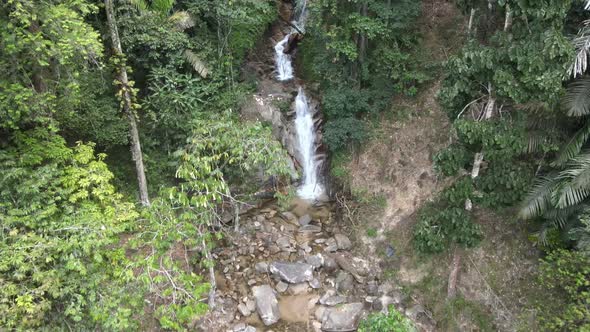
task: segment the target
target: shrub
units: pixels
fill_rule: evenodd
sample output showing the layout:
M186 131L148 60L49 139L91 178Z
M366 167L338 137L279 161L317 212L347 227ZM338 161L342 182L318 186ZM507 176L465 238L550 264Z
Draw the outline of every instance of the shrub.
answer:
M451 243L457 243L464 246L470 247L474 246L481 240L482 234L479 226L473 223L470 214L462 208L452 207L448 207L440 209L435 206L431 205L424 208L420 213L418 222L414 230L414 244L417 250L422 253L438 253L448 248Z
M540 284L554 294L550 301L544 300L539 303L539 319L543 329L558 331L590 331L590 257L580 252L560 249L551 253L541 262L539 280Z
M361 322L358 331L361 332L414 332L416 329L411 321L403 315L392 306L390 306L388 314L378 313L369 315L366 319Z

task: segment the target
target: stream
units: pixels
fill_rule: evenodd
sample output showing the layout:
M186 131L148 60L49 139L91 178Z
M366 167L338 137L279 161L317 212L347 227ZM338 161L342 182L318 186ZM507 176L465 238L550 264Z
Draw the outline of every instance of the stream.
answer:
M292 26L279 20L269 33L272 42L256 52L255 64L266 63L263 58L271 59L274 68L258 70L259 90L253 97L248 109L242 111L243 115L249 112L259 119L271 122L275 136L283 145L303 174L298 181L297 197L286 206L280 206L276 200L268 200L248 210L240 210L239 223L242 228L226 237L223 245L211 252L216 263L215 272L217 306L198 322L201 331L262 332L300 331L329 332L356 331L360 321L371 311L387 311L390 305L400 305L405 297L401 289L382 280L378 257L369 257L354 246L354 235L348 226L337 218L334 204L326 198L325 185L322 181L322 166L325 156L321 153L318 123L319 112L317 104L306 92L303 82L297 79L293 61L296 54L289 43L296 34L305 29L307 0L298 0L294 9L289 2L280 1L281 13L290 14ZM284 115L274 104L278 97L291 104L291 111Z

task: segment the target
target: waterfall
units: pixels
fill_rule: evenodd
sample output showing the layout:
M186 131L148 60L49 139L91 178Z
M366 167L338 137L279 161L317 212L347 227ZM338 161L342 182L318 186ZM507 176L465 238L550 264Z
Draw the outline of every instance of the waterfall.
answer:
M280 81L285 81L293 79L293 69L290 55L283 52L292 33L288 33L280 42L275 45L275 56L277 75L277 79Z
M298 32L293 27L290 32L280 41L275 46L275 57L277 76L278 81L286 81L294 78L291 56L285 53L284 51L292 34ZM305 20L307 15L306 11L307 7L307 0L301 0L297 2L297 7L295 10L297 19L293 23L300 31L304 31L305 27Z
M303 182L298 190L298 194L301 198L308 199L317 199L323 192L323 187L318 181L318 165L315 154L316 132L313 117L310 111L307 98L302 87L299 87L299 91L295 101L296 116L295 125L300 155L302 159L303 177Z
M324 190L322 185L318 180L319 165L316 156L316 130L313 117L308 100L302 87L299 87L298 95L295 100L295 108L296 112L295 127L300 161L302 165L303 173L302 183L298 189L298 196L304 199L314 200L318 198L323 194ZM286 81L294 78L294 71L292 65L292 60L289 54L284 53L290 38L297 30L304 31L305 25L307 0L299 0L295 9L295 15L296 19L293 23L298 29L293 29L279 42L275 46L275 55L277 78L280 81Z

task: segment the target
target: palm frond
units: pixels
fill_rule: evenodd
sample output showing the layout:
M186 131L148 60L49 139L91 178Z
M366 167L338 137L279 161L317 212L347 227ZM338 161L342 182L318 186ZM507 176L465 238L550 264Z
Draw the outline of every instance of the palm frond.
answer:
M580 153L584 145L590 138L590 125L587 121L582 129L577 131L574 135L569 141L561 150L559 154L557 159L551 165L558 167L563 166L572 159Z
M587 153L573 159L560 174L556 177L559 181L556 190L553 191L552 196L553 203L556 207L561 209L575 206L583 202L590 194L590 154Z
M182 31L190 28L194 26L195 22L191 15L186 11L177 11L169 17L169 20L175 25L177 29Z
M585 8L586 10L590 10L590 0L587 0L586 3Z
M583 75L586 71L588 67L588 58L590 55L590 20L587 20L576 36L572 41L575 48L576 56L573 63L570 67L569 72L571 76L576 77Z
M185 50L184 54L187 61L191 64L194 69L201 77L206 78L208 77L209 71L205 63L201 60L199 56L189 50Z
M578 79L573 82L568 86L566 95L563 98L563 106L567 111L568 116L578 117L588 115L590 114L590 76L585 76L579 79Z
M558 181L557 174L551 174L549 175L538 179L530 192L526 197L521 206L518 214L521 219L531 219L542 215L551 208L552 204L551 196Z

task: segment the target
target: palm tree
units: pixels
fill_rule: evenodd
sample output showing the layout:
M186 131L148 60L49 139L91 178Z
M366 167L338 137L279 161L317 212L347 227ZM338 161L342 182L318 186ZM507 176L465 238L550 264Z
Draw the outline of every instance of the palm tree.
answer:
M568 87L566 94L562 100L562 104L567 116L579 119L582 125L561 150L552 165L556 170L538 179L532 190L522 204L519 214L521 218L526 219L541 217L547 221L546 226L561 229L567 226L572 217L585 209L590 201L590 151L584 149L590 141L590 122L588 118L590 114L590 76L584 76L588 69L588 58L590 54L590 20L584 22L582 27L573 42L576 49L576 56L570 69L569 73L575 80ZM586 0L585 9L590 10L590 0Z

